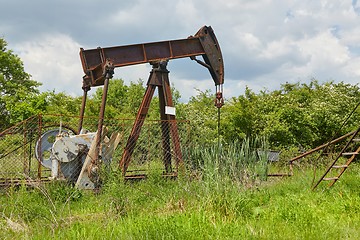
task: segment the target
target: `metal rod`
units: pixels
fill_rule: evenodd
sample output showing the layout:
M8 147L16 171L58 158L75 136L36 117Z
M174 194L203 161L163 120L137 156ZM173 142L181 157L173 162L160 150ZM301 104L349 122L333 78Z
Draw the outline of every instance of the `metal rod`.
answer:
M32 147L33 136L33 132L31 129L29 132L30 136L28 137L30 137L29 146L29 150L28 163L28 167L29 167L28 171L28 175L30 175L31 167L32 151L33 145Z
M38 129L38 139L42 138L41 137L42 129L42 116L43 115L39 114L38 125L39 126ZM42 165L40 161L38 161L38 172L37 176L39 180L40 180L42 176L41 175ZM40 149L41 149L41 142L40 140L38 149L36 149L36 150L38 154L38 156L40 156L41 161L43 160L43 156Z
M79 134L82 129L83 121L85 110L86 103L87 97L87 93L89 90L88 88L84 88L83 94L81 107L80 112L80 116L79 120L78 131L77 133Z
M345 164L347 166L349 166L355 158L356 158L357 154L353 154L352 157L351 156ZM347 167L343 167L345 168L342 168L340 172L337 176L339 178L341 177L343 173L347 170ZM329 184L329 187L333 186L337 180L333 181ZM360 147L358 147L356 151L356 153L359 153L360 151ZM334 165L335 164L331 165L334 166Z
M164 87L162 86L158 86L159 104L161 120L160 124L161 126L162 144L163 154L164 158L163 161L165 168L165 172L168 173L172 172L171 159L170 137L170 133L169 120L166 114L165 113L166 99L165 101Z
M92 160L92 163L97 164L100 151L100 147L102 131L104 118L106 101L107 97L108 88L109 82L109 77L106 77L104 83L102 99L102 101L99 115L97 133L96 140L97 140L96 144L95 155L95 159Z
M27 142L27 132L28 130L26 126L27 126L27 121L23 121L23 151L24 157L23 168L23 172L27 177L29 169L28 170L27 156L28 158L27 153L27 148L26 150Z
M356 132L354 131L349 133L348 133L338 138L333 140L333 141L327 143L319 146L304 153L291 159L289 162L290 163L291 163L306 156L324 148L331 144L335 143L344 139L354 134Z
M320 183L330 171L332 166L334 166L337 161L342 155L343 151L344 153L345 151L351 143L352 139L360 132L360 127L355 131L354 131L351 138L343 148L340 152L336 158L336 159L328 168L318 181L313 187L312 190L314 190Z
M220 119L221 121L220 116L220 108L218 108L218 126L217 124L218 132L218 137L217 135L218 141L218 145L219 161L220 159L220 149L221 145L220 132Z

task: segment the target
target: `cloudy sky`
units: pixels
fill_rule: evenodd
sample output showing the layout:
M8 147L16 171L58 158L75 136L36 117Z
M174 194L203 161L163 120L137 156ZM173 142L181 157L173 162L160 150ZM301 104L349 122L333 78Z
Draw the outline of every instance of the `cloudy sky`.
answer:
M90 48L124 45L185 38L196 33L198 29L204 25L212 26L220 44L225 62L225 76L224 93L225 97L240 96L247 85L256 92L266 89L271 90L278 89L283 82L309 82L313 77L322 82L331 80L357 84L360 78L360 0L179 0L133 0L129 1L121 0L94 1L90 0L0 0L0 36L8 42L8 48L13 50L23 60L26 71L32 75L33 79L43 83L41 91L52 90L77 96L82 94L81 86L83 74L79 56L79 47ZM180 59L169 62L170 80L181 93L183 102L196 94L195 88L202 90L211 89L214 93L214 85L207 70L189 59ZM147 80L151 67L147 64L122 68L117 67L115 77L124 79L126 83L140 79Z

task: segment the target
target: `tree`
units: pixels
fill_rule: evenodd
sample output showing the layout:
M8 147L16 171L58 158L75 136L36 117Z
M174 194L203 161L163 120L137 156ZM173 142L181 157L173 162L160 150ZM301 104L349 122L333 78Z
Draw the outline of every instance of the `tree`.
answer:
M125 85L124 81L121 79L112 79L109 83L105 113L105 118L135 118L136 116L146 90L144 86L144 82L140 79L135 82L131 81L129 85ZM100 105L102 100L103 88L101 87L96 90L96 91L88 100L87 108L86 112L88 116L97 116L99 112ZM148 114L148 119L159 119L159 100L156 92L152 99ZM178 91L172 86L173 101L175 106L179 103L180 95Z
M129 86L124 84L124 81L121 79L113 79L109 81L109 85L105 110L105 118L135 118L138 109L141 103L145 90L142 80L139 80L135 83L131 82ZM86 112L88 116L98 116L103 94L103 86L95 90L97 91L88 99L87 109Z
M228 106L225 105L223 112L224 112L223 123L224 133L224 137L229 141L238 140L242 140L259 134L259 129L257 126L261 120L262 116L259 112L262 104L261 97L257 95L246 86L245 94L238 97L234 97L229 101Z
M215 96L211 92L211 90L207 90L203 91L197 89L198 93L196 96L191 97L188 103L184 104L179 104L179 114L177 114L180 118L189 120L191 125L191 141L194 143L205 144L209 144L217 142L217 132L218 134L217 125L217 109L214 105L214 100Z
M358 123L360 119L359 113L360 109L350 118L348 123L344 128L340 129L340 127L349 114L360 101L360 90L358 86L342 83L327 82L320 85L314 78L309 84L291 83L286 83L282 85L280 90L276 90L271 92L264 91L257 94L253 93L250 89L246 89L244 96L240 96L232 99L224 110L227 111L224 121L224 136L228 141L241 140L245 137L258 136L263 136L267 138L272 148L297 147L301 146L307 148L315 147L328 141L333 137L335 133L339 136L353 130L358 127Z
M7 43L4 39L0 38L0 113L2 117L0 121L1 129L4 129L14 122L25 119L33 114L35 110L34 107L38 107L36 99L39 92L37 87L41 85L39 82L32 80L30 75L24 71L23 63L19 57L10 50L7 49Z
M70 116L78 115L81 104L81 97L73 97L63 92L57 93L56 94L54 90L50 92L45 92L41 94L45 96L46 108L43 112L43 113L50 114L58 114Z

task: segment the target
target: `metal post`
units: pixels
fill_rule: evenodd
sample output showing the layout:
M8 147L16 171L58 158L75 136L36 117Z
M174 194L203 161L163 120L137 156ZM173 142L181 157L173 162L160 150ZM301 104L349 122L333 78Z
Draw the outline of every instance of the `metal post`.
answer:
M42 134L42 116L41 114L37 115L39 116L38 123L38 139L40 139ZM41 175L42 167L41 163L42 162L38 161L38 172L37 174L38 180L41 180L42 174ZM38 152L38 156L40 156L41 161L43 158L42 154L40 148L41 150L41 140L39 143L39 147L35 150Z
M113 76L114 72L114 66L111 60L107 58L103 67L103 74L105 78L104 83L102 99L102 101L99 114L98 125L96 138L95 157L92 159L91 164L94 165L98 165L99 155L102 136L102 131L106 104L107 96L109 81Z
M85 110L86 103L87 97L87 93L90 89L90 87L83 87L83 94L81 107L80 112L80 117L79 119L78 132L76 133L80 134L80 132L82 129L83 121Z
M106 78L104 82L103 93L102 97L102 101L100 109L99 117L98 122L98 126L97 131L96 140L95 159L92 160L93 165L98 163L98 157L99 157L101 141L103 124L105 111L105 108L107 96L109 82L109 78Z
M27 160L28 156L27 150L26 146L28 141L27 136L28 129L27 128L27 120L26 120L24 121L23 122L23 152L24 156L23 167L23 172L25 176L28 176L29 174L29 168Z
M167 173L172 173L171 158L170 135L169 122L169 121L166 114L165 113L165 108L166 104L165 99L163 87L159 86L158 88L160 113L161 119L161 128L163 155L164 158L163 161L165 168L165 172Z
M163 101L163 106L160 107L160 111L162 115L162 120L166 120L166 124L164 130L168 132L163 135L164 140L168 146L167 148L163 148L167 151L164 157L165 168L168 173L172 171L171 166L170 141L169 137L169 133L170 133L174 151L176 168L177 171L179 166L183 161L178 130L175 115L165 114L165 106L174 107L168 75L169 71L166 68L167 62L162 64L161 74L162 80L162 85L161 90L159 86L159 99L161 104ZM166 156L170 153L170 157ZM163 94L160 93L162 89ZM169 150L166 149L169 148Z
M152 98L155 91L156 85L152 83L154 78L156 78L154 69L153 69L150 74L147 85L146 91L143 98L137 114L136 119L133 126L126 145L120 162L120 167L124 176L126 175L126 173L129 163L131 159L131 156L134 150L136 143L138 139L149 108L151 101Z

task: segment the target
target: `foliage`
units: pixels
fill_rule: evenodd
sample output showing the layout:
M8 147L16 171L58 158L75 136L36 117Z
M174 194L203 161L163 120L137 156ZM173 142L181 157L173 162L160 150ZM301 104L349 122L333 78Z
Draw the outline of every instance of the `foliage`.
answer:
M41 84L33 80L32 81L30 75L24 71L23 63L19 57L10 50L7 49L7 44L4 39L0 38L0 110L1 118L0 123L1 129L4 129L11 124L27 118L36 113L36 110L42 102L41 95L38 99L38 92L37 88Z
M259 96L258 96L247 87L246 86L245 94L236 98L231 98L229 105L225 110L229 113L228 114L223 122L225 122L225 127L226 131L223 131L227 139L232 141L235 140L241 140L247 137L251 137L258 134L260 129L257 127L261 124L263 116L260 112L261 100Z
M140 106L142 96L145 90L143 86L143 83L140 79L137 84L131 82L129 86L125 85L123 79L114 79L109 82L109 86L107 96L106 110L105 113L108 118L120 118L120 116L133 118L137 112L137 107ZM91 100L97 104L97 108L92 112L87 113L92 116L97 116L102 99L103 91L103 87L97 89L93 95Z
M314 147L326 142L336 133L339 135L344 134L356 128L360 118L357 110L343 129L339 129L349 114L360 101L360 90L358 86L342 83L327 82L323 84L319 84L317 80L313 80L308 84L304 84L296 83L292 84L288 83L282 85L281 89L270 92L264 91L259 94L254 94L251 90L247 89L244 96L230 99L229 107L225 110L229 111L227 117L224 121L225 128L224 137L229 140L238 139L242 139L246 136L258 135L267 137L272 148L281 148L294 146L303 148Z
M131 82L127 86L122 79L112 79L109 83L109 85L105 110L105 116L108 118L127 118L134 119L136 115L141 104L142 99L145 92L144 82L140 79L136 82ZM98 116L103 93L103 88L101 87L96 90L92 97L88 100L88 104L91 105L90 109L86 112L88 116ZM154 115L155 109L157 114L158 110L158 106L149 109L149 115ZM158 105L158 102L155 97L152 102L152 107L155 101Z
M79 110L81 103L81 98L77 97L73 97L63 92L57 93L56 94L54 90L49 92L42 93L46 96L45 98L46 104L46 108L43 112L43 113L50 114L59 114L71 116L77 115L79 114Z
M190 120L192 129L191 130L191 142L207 145L217 142L217 110L214 106L214 97L210 90L202 91L197 88L198 95L191 97L187 104L182 104L178 106L179 118L182 118Z

